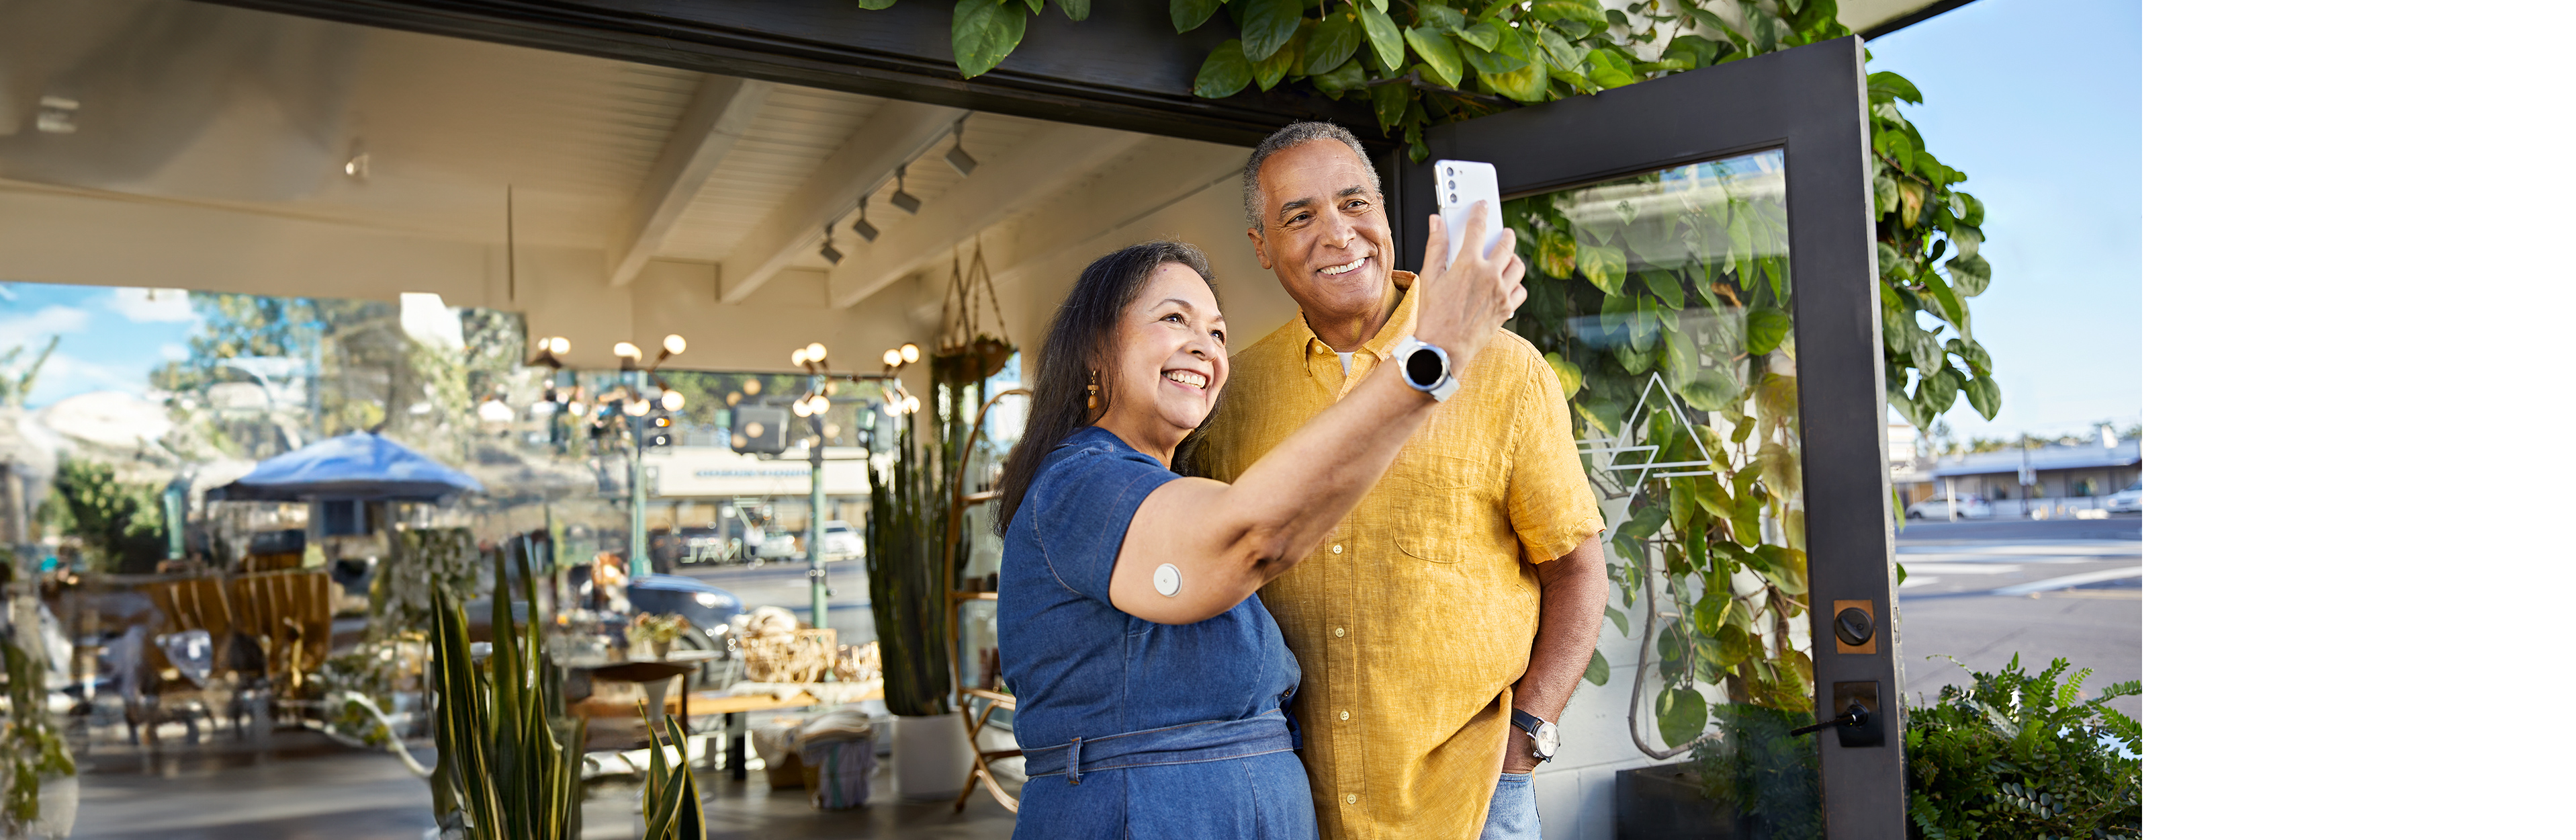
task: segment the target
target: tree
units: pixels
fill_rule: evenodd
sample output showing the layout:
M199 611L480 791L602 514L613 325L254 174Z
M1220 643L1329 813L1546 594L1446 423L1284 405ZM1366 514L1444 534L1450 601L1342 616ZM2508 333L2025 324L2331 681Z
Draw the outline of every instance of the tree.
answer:
M71 458L62 463L54 478L54 493L45 503L50 518L60 531L80 539L83 553L95 569L134 573L149 572L168 550L158 495L146 485L118 481L114 468L106 464Z
M23 408L28 395L39 372L60 343L61 335L56 335L49 340L44 347L23 369L18 370L13 374L0 374L0 407ZM25 348L21 345L0 353L0 369L4 369L13 363Z

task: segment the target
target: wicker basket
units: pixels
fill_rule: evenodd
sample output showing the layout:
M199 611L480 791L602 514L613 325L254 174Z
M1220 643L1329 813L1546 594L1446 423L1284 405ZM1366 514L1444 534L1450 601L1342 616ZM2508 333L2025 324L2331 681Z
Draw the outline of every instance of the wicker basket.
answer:
M744 664L745 678L753 682L808 683L820 681L833 662L838 651L837 631L832 629L799 629L791 636L775 636L742 640L739 644Z

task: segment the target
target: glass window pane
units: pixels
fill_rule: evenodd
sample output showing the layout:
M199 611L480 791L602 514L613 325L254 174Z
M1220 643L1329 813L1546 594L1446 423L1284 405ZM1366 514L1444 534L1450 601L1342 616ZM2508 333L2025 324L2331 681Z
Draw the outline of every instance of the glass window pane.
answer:
M1643 663L1631 707L1639 741L1652 755L1689 753L1705 792L1750 836L1821 837L1816 737L1788 733L1814 721L1813 644L1809 634L1797 373L1782 152L1774 149L1508 201L1505 216L1520 234L1531 296L1511 327L1540 348L1558 371L1605 520L1625 639L1601 650L1605 663ZM1632 683L1625 678L1606 686L1625 695Z

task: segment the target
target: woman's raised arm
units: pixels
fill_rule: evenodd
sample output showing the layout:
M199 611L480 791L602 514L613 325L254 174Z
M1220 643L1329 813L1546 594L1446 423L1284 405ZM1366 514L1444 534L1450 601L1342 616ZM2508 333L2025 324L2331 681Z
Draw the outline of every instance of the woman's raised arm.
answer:
M1406 441L1439 404L1434 399L1381 369L1367 376L1346 395L1253 464L1232 485L1202 478L1172 480L1148 495L1130 522L1110 582L1111 604L1131 615L1164 624L1194 623L1221 614L1303 559L1343 518L1386 471ZM1453 370L1463 370L1525 297L1512 232L1506 231L1487 252L1462 251L1451 265L1427 265L1408 293L1418 296L1415 336L1448 352ZM1425 254L1448 253L1441 218L1433 216ZM1155 575L1165 563L1176 567L1180 580L1176 593L1159 592ZM1471 213L1464 240L1479 242L1485 225L1483 213Z

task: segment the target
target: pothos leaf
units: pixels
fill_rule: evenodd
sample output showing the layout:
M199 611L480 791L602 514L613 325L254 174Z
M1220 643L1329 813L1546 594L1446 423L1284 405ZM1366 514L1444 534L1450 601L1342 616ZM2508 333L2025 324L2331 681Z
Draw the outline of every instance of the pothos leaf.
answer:
M1399 84L1382 84L1369 88L1372 107L1382 130L1390 130L1399 123L1411 103L1410 88Z
M1430 81L1455 90L1463 80L1464 60L1455 42L1446 34L1428 27L1416 27L1405 32L1405 40L1423 60L1422 66L1429 71Z
M1596 686L1605 686L1610 674L1610 670L1606 658L1596 649L1593 653L1590 661L1583 675L1584 680Z
M1636 80L1634 68L1626 59L1611 51L1597 48L1587 54L1583 62L1583 71L1589 79L1605 89L1633 84Z
M1028 12L1021 5L1005 0L960 0L955 7L952 22L952 47L958 68L966 78L974 78L992 70L1014 50L1024 34Z
M1990 376L1979 375L1969 380L1964 390L1971 406L1985 419L1992 420L2000 410L2000 387Z
M1264 90L1270 90L1295 67L1303 39L1293 35L1288 43L1269 53L1267 58L1252 61L1254 83ZM1248 60L1253 56L1248 45L1245 50Z
M1625 612L1619 609L1605 604L1604 610L1605 616L1612 624L1618 628L1623 637L1630 634L1628 617Z
M1379 68L1401 68L1404 62L1405 48L1403 34L1392 19L1383 9L1364 6L1360 11L1360 23ZM1381 6L1385 0L1377 0Z
M1428 3L1416 7L1416 19L1423 26L1442 31L1456 30L1466 26L1465 17L1460 11L1447 5L1436 3Z
M1745 340L1746 351L1753 355L1766 355L1776 350L1786 337L1792 327L1793 320L1789 313L1775 306L1763 304L1746 311Z
M1069 19L1076 21L1082 21L1088 18L1091 8L1091 0L1057 0L1059 7Z
M1660 694L1657 700L1657 717L1658 729L1667 746L1680 746L1698 738L1707 726L1708 702L1696 689L1685 686L1675 686Z
M1204 24L1223 5L1223 0L1171 0L1170 7L1171 18L1176 32L1186 33L1195 29Z
M1455 33L1461 40L1482 50L1491 51L1497 50L1500 40L1504 37L1505 29L1500 22L1490 18L1479 21L1472 25L1457 29Z
M1579 272L1605 294L1618 295L1625 284L1627 275L1627 260L1624 251L1616 248L1586 245L1579 245L1577 259Z
M1205 98L1223 98L1239 92L1253 80L1251 64L1245 59L1238 40L1230 39L1217 47L1207 58L1201 67L1194 83L1193 94Z
M880 10L888 8L895 4L895 0L854 0L854 4L859 8L866 10Z
M1357 51L1364 37L1360 21L1350 13L1326 14L1311 33L1303 49L1303 62L1305 74L1319 76L1332 72L1351 58Z
M1882 71L1868 74L1868 89L1871 101L1880 102L1895 100L1920 105L1923 99L1917 87L1904 77L1893 72Z
M1302 16L1302 3L1298 0L1246 0L1240 7L1241 15L1240 26L1244 52L1248 60L1259 62L1270 58L1297 33Z

